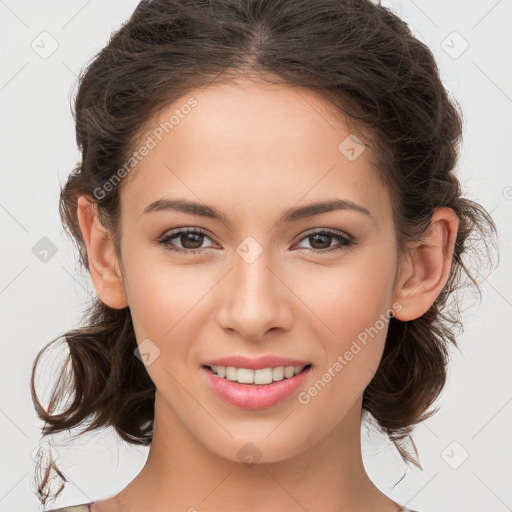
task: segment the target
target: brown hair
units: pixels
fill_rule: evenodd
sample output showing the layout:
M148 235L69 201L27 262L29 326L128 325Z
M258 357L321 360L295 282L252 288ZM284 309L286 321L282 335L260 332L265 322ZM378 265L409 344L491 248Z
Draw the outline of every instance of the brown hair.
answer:
M459 307L447 300L463 285L463 273L479 288L462 259L474 247L475 235L486 241L487 253L497 231L492 219L482 206L461 196L460 184L454 173L462 134L462 116L442 84L434 57L428 47L415 38L406 23L389 10L365 0L144 0L80 74L74 112L77 142L83 156L61 190L60 211L63 224L77 244L81 264L88 270L87 254L77 219L77 198L84 194L97 206L102 224L112 233L120 260L120 191L123 181L107 193L105 186L131 156L139 140L163 108L197 88L248 76L315 90L356 128L350 131L364 137L377 159L378 174L392 194L398 248L402 251L407 241L417 241L428 228L435 208L445 206L453 209L460 220L449 281L429 310L418 319L406 322L391 317L384 353L377 372L363 394L363 407L395 444L404 460L420 465L401 442L411 438L412 427L435 412L430 409L445 385L450 344L456 346L454 327L461 326ZM84 315L84 325L63 335L70 353L50 397L48 409L43 408L35 392L34 379L37 362L49 344L39 351L32 368L31 395L38 415L44 422L43 437L92 421L83 432L110 425L129 443L149 445L152 440L155 386L142 363L133 355L137 345L129 308L113 309L95 298ZM44 490L49 472L57 466L50 464L37 492L43 505L49 495Z

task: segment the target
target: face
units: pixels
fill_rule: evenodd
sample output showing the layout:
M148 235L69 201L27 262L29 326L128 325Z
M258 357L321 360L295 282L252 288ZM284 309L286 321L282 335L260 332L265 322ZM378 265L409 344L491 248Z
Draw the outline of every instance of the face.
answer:
M150 149L121 188L122 231L121 254L124 284L139 346L148 355L146 369L156 386L160 414L169 421L181 423L199 444L222 457L239 461L239 450L250 442L258 448L263 463L286 459L312 446L342 424L349 414L359 417L362 394L377 368L383 352L390 310L394 307L393 284L398 262L389 196L370 162L371 151L358 143L326 102L307 89L247 82L240 82L199 89L169 106L142 140ZM310 364L302 374L298 388L271 405L232 404L211 389L211 371L203 367L205 362L229 356L244 356L251 359L266 355L290 358ZM202 208L185 210L162 207L165 200L194 202ZM339 201L337 209L306 210L312 204ZM174 115L172 129L157 130Z

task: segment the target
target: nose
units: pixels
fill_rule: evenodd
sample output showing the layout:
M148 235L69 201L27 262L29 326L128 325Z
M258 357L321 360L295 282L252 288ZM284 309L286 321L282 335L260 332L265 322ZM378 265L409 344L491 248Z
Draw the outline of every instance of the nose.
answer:
M251 263L245 260L237 254L234 258L233 268L226 277L222 285L222 291L224 299L218 313L218 322L223 329L235 331L244 338L255 341L263 338L264 334L268 331L279 329L288 330L291 326L293 314L290 305L290 297L292 293L286 285L275 263L268 257L265 251Z

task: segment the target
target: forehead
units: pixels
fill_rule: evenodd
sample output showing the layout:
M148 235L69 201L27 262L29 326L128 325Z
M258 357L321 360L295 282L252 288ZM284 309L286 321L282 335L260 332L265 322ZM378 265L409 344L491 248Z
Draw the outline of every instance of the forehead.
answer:
M151 147L131 172L127 186L122 189L122 210L140 214L150 202L168 195L182 197L215 205L221 212L232 206L254 211L290 207L301 201L307 203L339 196L364 205L371 205L372 210L386 210L389 206L387 192L377 178L376 169L371 165L372 153L355 134L351 134L341 115L325 100L309 89L283 85L238 81L196 89L165 108L141 140L139 147L144 144Z

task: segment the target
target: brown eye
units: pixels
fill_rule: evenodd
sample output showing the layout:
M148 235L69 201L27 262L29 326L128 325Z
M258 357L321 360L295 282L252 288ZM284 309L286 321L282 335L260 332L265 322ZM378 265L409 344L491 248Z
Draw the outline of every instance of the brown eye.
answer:
M307 240L310 244L313 252L323 253L348 248L355 244L354 240L350 236L350 238L339 232L328 230L321 230L323 231L318 231L308 234L301 239L300 242ZM333 239L338 241L338 245L331 246Z
M195 233L181 233L178 235L178 239L182 245L183 248L188 249L197 249L201 247L204 239L204 235Z
M197 229L190 229L180 228L168 234L158 242L166 248L164 249L181 253L199 254L208 247L203 247L204 239L211 239L204 230ZM311 246L310 251L318 253L325 253L337 250L348 249L356 243L352 237L333 230L322 230L307 234L298 243L308 240ZM332 240L337 240L339 244L332 246Z
M317 233L309 236L308 239L310 240L311 244L314 249L326 249L330 247L332 239L334 238L333 235L321 233Z
M198 229L180 229L166 235L164 238L159 241L166 249L179 252L186 253L188 252L193 253L201 252L204 240L209 238L206 233Z

